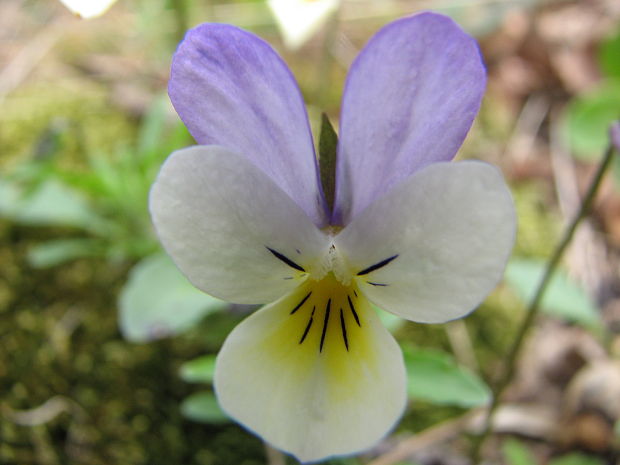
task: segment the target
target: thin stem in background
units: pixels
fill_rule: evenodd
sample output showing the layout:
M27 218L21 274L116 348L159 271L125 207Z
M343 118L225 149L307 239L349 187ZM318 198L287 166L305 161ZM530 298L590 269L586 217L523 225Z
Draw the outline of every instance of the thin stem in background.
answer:
M266 442L264 442L265 452L267 463L267 465L286 465L286 458L284 454L280 451L272 447Z
M590 209L603 178L612 161L615 150L614 146L610 143L594 177L590 184L578 211L566 230L560 242L548 262L543 276L537 288L534 296L527 308L526 315L520 327L507 357L506 369L499 381L493 388L493 398L485 419L483 429L479 436L475 439L472 449L471 457L474 464L478 463L480 459L480 453L483 443L490 434L493 416L497 409L502 395L514 376L516 361L526 337L539 311L541 301L548 285L567 247L570 243L578 226Z
M462 433L463 430L482 413L480 409L473 409L459 417L436 424L425 430L402 440L394 447L370 462L366 465L393 465L403 461L422 450L433 447L437 448L447 441Z
M479 365L476 357L471 339L465 322L461 319L448 322L444 327L452 350L458 362L462 365L477 373L479 372Z
M188 10L186 0L172 0L173 5L175 20L175 34L176 42L182 41L186 33L189 28L189 21Z

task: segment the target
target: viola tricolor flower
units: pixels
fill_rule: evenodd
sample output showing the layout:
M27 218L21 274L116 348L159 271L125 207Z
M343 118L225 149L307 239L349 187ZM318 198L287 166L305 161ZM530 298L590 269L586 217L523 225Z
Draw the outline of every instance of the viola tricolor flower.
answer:
M333 213L327 209L320 182L312 138L302 97L288 68L265 41L230 25L204 24L190 31L174 56L169 91L174 106L200 145L173 152L163 166L150 194L150 208L157 233L174 262L196 287L220 299L242 304L269 303L239 324L227 338L217 358L215 389L222 408L232 417L274 445L307 462L371 447L392 428L406 406L405 370L399 345L381 324L372 305L415 322L438 323L462 317L475 309L500 280L514 241L515 215L511 196L498 169L479 161L452 162L478 110L485 86L485 71L476 42L447 17L427 12L388 24L371 39L349 70L342 105Z

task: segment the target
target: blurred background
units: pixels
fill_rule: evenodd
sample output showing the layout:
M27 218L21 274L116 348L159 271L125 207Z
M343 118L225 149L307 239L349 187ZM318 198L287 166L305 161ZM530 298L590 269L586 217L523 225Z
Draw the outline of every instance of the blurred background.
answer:
M171 151L194 143L168 102L166 87L172 53L187 29L202 22L225 22L251 30L270 42L283 56L299 81L317 137L321 111L327 113L337 128L340 97L347 68L370 36L390 20L428 8L449 15L479 40L490 78L482 109L459 157L484 159L500 166L513 191L519 218L517 244L504 281L475 314L447 325L419 325L385 317L385 322L402 345L409 374L410 407L392 435L362 456L330 460L330 464L468 465L471 437L480 427L480 411L490 402L490 385L496 380L541 273L606 149L608 124L620 115L620 2L616 0L287 0L283 2L206 0L119 0L106 11L87 11L99 1L68 2L73 12L57 0L0 0L0 464L160 465L280 465L297 463L272 450L221 413L211 390L214 357L227 334L253 308L229 305L194 291L163 254L153 233L147 210L147 193L161 163ZM482 454L487 463L575 465L620 464L620 162L615 161L594 203L593 212L580 228L542 303L542 312L528 338Z

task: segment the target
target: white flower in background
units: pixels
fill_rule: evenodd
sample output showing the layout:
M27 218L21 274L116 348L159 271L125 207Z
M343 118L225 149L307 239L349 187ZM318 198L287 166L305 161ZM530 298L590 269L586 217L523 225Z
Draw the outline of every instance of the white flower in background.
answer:
M340 0L268 0L267 4L274 15L278 27L282 35L285 45L289 48L294 50L300 47L311 38L338 8Z
M88 19L100 16L106 12L117 0L60 0L71 12L85 19Z

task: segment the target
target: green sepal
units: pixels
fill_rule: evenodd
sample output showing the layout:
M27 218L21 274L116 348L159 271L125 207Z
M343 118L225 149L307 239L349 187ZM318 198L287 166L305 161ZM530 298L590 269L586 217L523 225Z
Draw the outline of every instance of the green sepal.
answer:
M337 153L338 137L327 115L322 112L321 122L321 126L319 142L319 159L320 177L324 195L330 212L333 211L334 198L335 192L335 178Z

